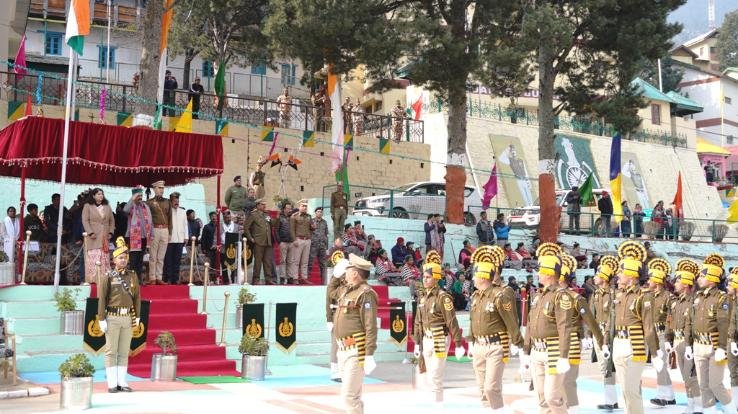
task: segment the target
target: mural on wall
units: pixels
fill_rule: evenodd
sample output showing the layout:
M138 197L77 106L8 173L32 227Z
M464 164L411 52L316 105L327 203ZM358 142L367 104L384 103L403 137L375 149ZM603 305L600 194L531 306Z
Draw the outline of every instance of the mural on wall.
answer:
M489 138L495 157L498 175L498 182L502 183L510 207L517 207L530 206L534 205L534 194L537 194L529 178L530 174L525 162L525 156L524 149L517 137L490 134Z
M621 163L622 161L621 173L623 177L623 183L622 188L623 190L622 199L628 201L629 208L633 209L636 203L640 203L644 209L649 209L651 206L645 179L642 173L642 169L638 162L636 154L629 152L621 152Z
M601 183L597 174L590 147L590 141L588 140L564 135L557 135L554 144L557 157L555 168L555 174L558 188L566 190L570 189L574 186L580 187L584 182L590 173L593 173L594 188L601 188Z

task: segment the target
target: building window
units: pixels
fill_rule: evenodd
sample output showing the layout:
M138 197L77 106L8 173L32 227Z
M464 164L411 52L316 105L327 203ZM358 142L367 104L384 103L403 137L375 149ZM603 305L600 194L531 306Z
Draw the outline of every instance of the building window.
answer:
M61 56L62 52L62 42L64 34L59 32L46 32L45 37L45 55L52 55Z
M115 56L116 48L112 47L110 49L109 60L107 65L106 63L107 51L107 46L98 45L98 68L102 68L105 69L110 68L114 68L115 64Z
M724 103L726 104L730 104L732 103L732 99L730 97L726 96L724 96Z
M283 85L295 85L296 64L283 63L281 66L281 80Z
M661 113L661 109L659 104L651 104L651 116L652 124L655 125L660 125L661 123L660 117Z
M264 63L256 63L251 65L251 74L258 75L266 75L266 64Z
M710 47L709 50L710 50L710 54L714 54L718 51L716 51L716 47Z
M209 78L211 78L215 76L213 62L209 61L203 61L202 64L202 77Z
M734 141L734 136L730 135L729 134L726 138L727 144L729 145L733 145Z

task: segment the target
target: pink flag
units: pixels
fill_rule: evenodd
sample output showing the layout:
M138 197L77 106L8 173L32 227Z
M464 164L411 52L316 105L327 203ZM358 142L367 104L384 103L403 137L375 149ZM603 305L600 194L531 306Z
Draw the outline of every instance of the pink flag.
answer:
M490 205L490 201L497 195L498 190L497 175L496 164L493 166L491 174L486 184L483 186L484 192L482 200L482 205L483 209L487 209Z
M25 46L26 36L24 35L21 39L18 51L14 61L14 72L18 75L16 80L20 80L24 77L22 76L27 74L26 65Z

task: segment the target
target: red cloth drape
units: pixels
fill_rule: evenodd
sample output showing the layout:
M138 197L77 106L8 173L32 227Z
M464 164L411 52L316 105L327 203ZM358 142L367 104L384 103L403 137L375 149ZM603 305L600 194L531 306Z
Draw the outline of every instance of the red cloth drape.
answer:
M220 136L168 132L139 128L132 128L82 122L71 122L68 151L67 182L72 183L124 186L147 185L158 180L165 180L168 185L183 184L195 178L208 177L223 173L223 148ZM27 165L27 178L54 181L60 181L63 144L64 120L39 117L27 117L9 125L0 132L0 175L21 177L21 165Z

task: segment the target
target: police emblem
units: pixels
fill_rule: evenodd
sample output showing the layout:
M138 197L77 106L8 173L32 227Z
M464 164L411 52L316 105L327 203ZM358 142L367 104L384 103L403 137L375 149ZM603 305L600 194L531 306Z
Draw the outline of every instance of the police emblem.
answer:
M568 310L572 308L572 302L570 296L566 294L565 294L561 296L560 302L560 306L562 310Z
M288 317L284 317L283 323L282 321L279 325L278 333L279 331L280 336L284 337L288 337L292 335L294 328L293 324L289 321Z
M405 322L400 319L400 315L396 315L395 319L392 324L392 328L393 332L398 333L399 333L403 332L405 324L403 323Z
M450 311L453 310L453 303L451 299L447 295L444 299L444 308L446 311Z
M507 302L509 303L503 303L502 306L503 310L510 312L512 309L512 302Z

